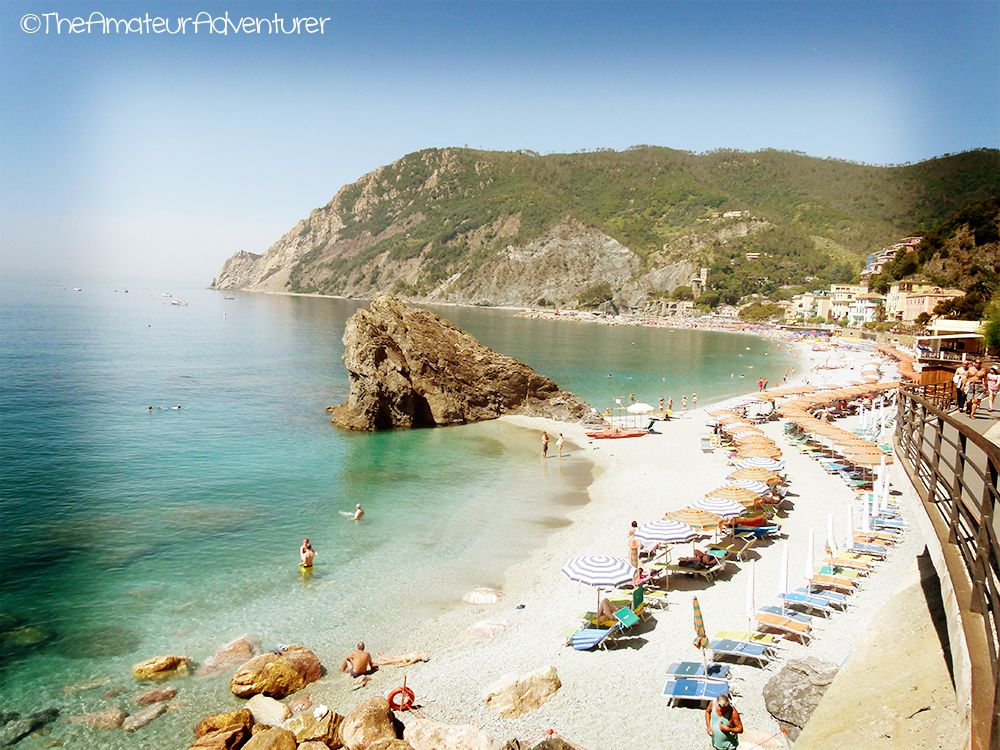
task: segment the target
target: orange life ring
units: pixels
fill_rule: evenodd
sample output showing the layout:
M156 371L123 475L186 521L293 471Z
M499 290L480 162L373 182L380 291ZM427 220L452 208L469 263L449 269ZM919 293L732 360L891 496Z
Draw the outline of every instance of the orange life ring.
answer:
M413 691L405 686L393 690L388 696L387 700L391 708L396 711L405 711L409 710L413 707L415 700L415 695Z

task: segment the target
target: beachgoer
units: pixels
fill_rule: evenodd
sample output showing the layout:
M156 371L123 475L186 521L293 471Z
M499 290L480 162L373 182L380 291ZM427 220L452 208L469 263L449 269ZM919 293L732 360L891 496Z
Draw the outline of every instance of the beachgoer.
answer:
M379 666L410 666L417 663L430 661L428 655L424 652L411 652L411 653L398 656L388 656L381 653L376 654Z
M996 365L992 365L989 370L986 377L987 387L987 392L989 400L989 409L991 413L994 411L994 403L998 392L1000 392L1000 368Z
M353 515L352 520L358 521L366 514L359 502L355 507L355 510Z
M606 596L601 600L597 615L598 626L602 624L602 622L616 622L615 613L615 609L608 598Z
M763 391L764 383L763 379L759 378L757 383L758 385L758 389L759 391Z
M763 390L766 390L768 386L768 380L769 379L765 378L763 380Z
M744 730L740 716L736 708L732 706L727 695L722 695L710 703L706 710L705 717L707 733L712 739L712 747L716 750L733 750L739 746L739 736Z
M673 398L669 397L667 404L667 411L668 413L672 413L673 409Z
M543 431L541 439L541 456L544 460L547 456L548 447L550 439L547 432Z
M980 404L986 393L986 387L985 383L986 375L986 371L982 364L982 360L977 358L973 363L972 370L966 373L965 382L969 417L976 418L976 412Z
M713 567L717 561L715 557L703 550L695 549L692 556L680 558L678 561L679 566L701 569Z
M558 458L562 458L562 453L565 440L564 439L563 433L560 432L556 441L556 446L557 450Z
M681 407L682 411L686 411L687 409L687 396L683 394L681 402Z
M692 409L697 407L698 399L697 393L693 393L691 399L691 405Z
M966 398L964 387L965 378L967 370L964 362L957 367L952 380L956 390L956 400L959 410L964 410L965 406Z
M317 553L311 544L309 538L305 538L300 549L301 568L308 568L312 568L314 559Z
M146 410L148 414L153 412L153 409L152 405L149 405Z
M664 397L661 396L658 403L661 414L661 415L665 413L665 401Z
M375 670L376 666L373 661L370 654L365 648L365 642L359 642L355 650L345 658L340 668L341 671L345 671L358 682L359 686L363 686L367 683L369 675Z
M629 529L627 537L630 563L633 567L638 567L638 557L639 543L636 534L638 523L633 520Z

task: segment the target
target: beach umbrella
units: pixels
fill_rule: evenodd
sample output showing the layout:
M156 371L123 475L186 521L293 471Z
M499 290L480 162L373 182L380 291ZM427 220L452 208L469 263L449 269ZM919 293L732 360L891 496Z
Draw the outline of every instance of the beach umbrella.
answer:
M692 508L709 512L724 517L731 517L741 515L745 510L744 506L739 503L732 500L718 497L706 497L695 501L691 505Z
M722 517L716 514L695 508L683 508L678 510L670 512L664 515L663 520L674 520L688 525L700 532L709 531L717 529L722 522Z
M613 588L631 582L637 569L629 563L619 557L606 555L585 555L570 559L562 568L562 573L570 580L597 588L597 612L600 608L600 593L602 588Z
M782 454L781 450L777 448L751 447L741 447L737 447L737 455L740 459L753 458L767 458L777 460L781 458Z
M835 540L833 522L833 513L827 513L827 534L826 545L831 555L836 555L838 551L838 546Z
M703 617L697 596L694 596L692 601L693 607L693 621L695 633L695 637L693 644L702 654L703 661L707 664L706 651L710 647L710 642L707 636Z
M737 482L743 480L759 481L769 484L778 484L782 482L781 477L776 473L770 470L761 468L750 467L737 469L729 474L728 479Z
M765 482L749 479L737 479L735 480L729 480L729 486L742 488L754 493L759 496L765 494L770 490L768 486Z
M642 402L637 402L628 406L626 410L629 413L639 415L651 413L655 409L652 405Z
M880 508L881 511L886 511L889 505L890 489L890 484L887 471L886 473L881 493Z
M765 457L749 457L737 460L734 465L738 468L762 468L778 472L784 470L784 462L776 459Z
M728 485L711 490L704 496L707 498L716 498L723 499L739 503L746 501L756 501L758 497L756 493L746 488L732 485Z
M748 624L748 631L752 632L754 630L753 625L754 616L756 611L755 604L755 561L750 561L748 568L748 575L746 597L746 613Z
M731 432L730 437L737 442L741 442L741 439L755 435L763 435L758 431L750 431L745 427L744 430L739 432Z
M635 538L645 542L677 543L690 541L699 534L691 525L673 520L661 520L646 523L639 526L636 531Z

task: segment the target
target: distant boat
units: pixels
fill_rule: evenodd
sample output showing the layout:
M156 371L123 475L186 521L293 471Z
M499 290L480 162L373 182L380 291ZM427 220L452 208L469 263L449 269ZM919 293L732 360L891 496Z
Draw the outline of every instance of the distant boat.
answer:
M169 293L163 293L159 296L166 298L169 298L173 296Z
M225 296L224 299L227 300L235 300L235 297L229 296Z
M174 306L186 306L189 304L188 303L178 298L176 298L171 300L170 304Z
M73 291L77 292L81 292L82 290L83 289L79 287L75 287L74 286Z

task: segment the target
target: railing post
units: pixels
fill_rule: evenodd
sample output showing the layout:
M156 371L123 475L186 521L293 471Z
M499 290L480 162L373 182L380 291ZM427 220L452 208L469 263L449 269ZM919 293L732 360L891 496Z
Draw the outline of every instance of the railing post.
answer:
M984 615L989 609L985 587L986 577L990 568L990 547L989 532L993 525L994 507L994 493L997 487L998 471L997 466L987 458L987 469L979 511L980 515L979 529L976 535L976 548L975 563L971 572L972 584L972 593L971 610Z
M949 521L949 533L948 542L958 544L958 529L960 522L960 504L964 501L962 500L967 444L967 438L964 432L959 431L959 445L956 449L956 455L955 474L951 490L951 511Z

